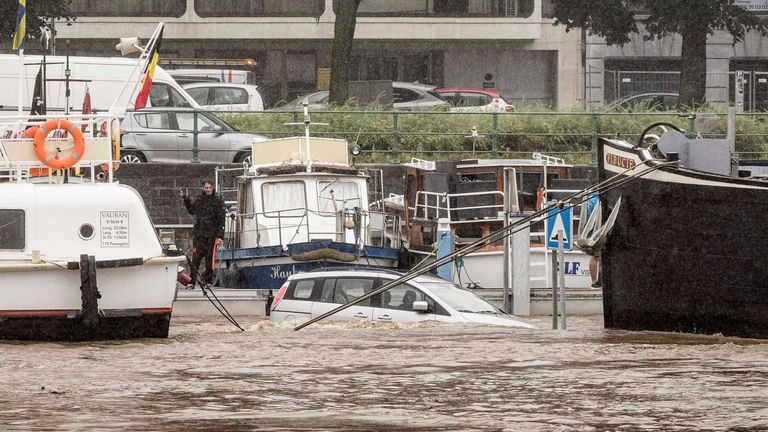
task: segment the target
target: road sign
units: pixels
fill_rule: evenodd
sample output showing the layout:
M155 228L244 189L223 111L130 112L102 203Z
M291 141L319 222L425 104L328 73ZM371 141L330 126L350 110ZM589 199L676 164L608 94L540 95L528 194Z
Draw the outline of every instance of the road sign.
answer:
M547 212L546 227L546 244L548 249L558 249L558 231L563 231L563 244L564 250L572 250L573 223L572 222L572 206L565 204L562 210L556 206L551 209Z

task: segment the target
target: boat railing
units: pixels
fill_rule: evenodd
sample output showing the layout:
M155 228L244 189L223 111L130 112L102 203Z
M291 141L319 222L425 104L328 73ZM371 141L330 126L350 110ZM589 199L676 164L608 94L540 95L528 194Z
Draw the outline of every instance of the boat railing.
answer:
M416 195L415 207L409 207L409 211L417 218L430 219L447 218L452 221L460 221L459 212L466 212L491 209L495 219L499 217L499 212L503 212L504 208L503 201L503 193L499 191L491 191L450 194L446 193L422 191L418 191ZM499 202L503 204L487 204L458 206L454 204L457 198L474 198L479 200L491 198L494 203Z
M37 182L59 183L77 178L81 181L113 181L113 174L118 165L115 159L116 139L112 139L115 116L94 114L59 114L46 116L14 115L3 116L0 120L0 182L28 182L33 180ZM49 120L65 120L81 130L84 138L84 152L72 167L64 169L51 169L41 161L35 151L33 130L31 128L42 125ZM67 155L75 146L74 139L66 132L61 129L48 133L45 141L49 156L54 150Z
M299 208L243 213L236 214L237 223L234 234L242 239L250 234L255 236L255 246L286 246L292 243L328 239L341 242L349 242L348 237L354 239L354 231L360 223L358 240L362 245L399 247L401 239L399 231L399 218L380 211L345 209L338 212L322 212ZM252 247L241 242L240 247ZM250 223L245 219L253 219Z

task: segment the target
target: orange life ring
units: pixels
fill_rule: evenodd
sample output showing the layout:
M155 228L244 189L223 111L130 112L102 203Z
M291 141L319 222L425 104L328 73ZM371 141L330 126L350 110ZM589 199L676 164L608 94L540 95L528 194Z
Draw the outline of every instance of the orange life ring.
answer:
M37 129L34 136L34 147L35 153L39 160L45 165L54 169L66 169L78 163L85 151L85 140L80 128L65 119L51 119ZM49 132L59 129L65 130L74 138L74 147L69 156L63 159L53 158L49 157L45 148L45 140Z
M47 168L40 168L42 169L34 168L29 169L29 175L36 177L42 176L46 176L50 174L50 170ZM35 134L39 127L37 126L33 126L26 129L22 134L23 137L28 138L34 138Z

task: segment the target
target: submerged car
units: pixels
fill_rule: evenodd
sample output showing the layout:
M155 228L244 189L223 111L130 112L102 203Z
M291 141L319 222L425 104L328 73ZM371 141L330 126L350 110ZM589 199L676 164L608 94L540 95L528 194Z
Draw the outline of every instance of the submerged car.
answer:
M502 311L491 303L467 289L431 275L422 275L363 301L326 319L340 321L393 322L437 321L453 323L471 323L536 329L534 325ZM357 270L344 269L316 271L291 275L279 291L272 304L270 318L273 322L303 322L321 315L368 293L403 275L393 271Z
M210 112L195 109L181 108L151 108L127 113L121 125L122 138L121 149L121 162L127 163L150 162L190 162L193 157L193 148L195 116L197 116L197 127L198 157L201 162L219 163L244 162L250 163L252 142L267 140L261 135L240 132Z
M398 82L392 82L392 97L393 99L392 110L399 111L448 110L449 106L438 94L434 92L435 86L431 85L416 83ZM303 100L308 100L309 110L328 110L329 91L321 91L300 97L286 104L273 108L276 111L294 111L303 109Z

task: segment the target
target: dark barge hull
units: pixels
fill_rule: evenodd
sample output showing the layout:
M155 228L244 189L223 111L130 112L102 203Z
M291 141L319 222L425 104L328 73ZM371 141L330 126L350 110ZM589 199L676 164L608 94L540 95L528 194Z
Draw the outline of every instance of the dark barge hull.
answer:
M620 212L602 254L605 328L668 331L768 339L768 186L768 182L727 177L672 167L665 167L603 195L604 214L612 208L618 197L623 196ZM648 160L648 154L617 142L601 140L599 162L601 181L637 162Z
M46 317L0 318L0 340L56 341L88 341L145 338L167 338L171 317L170 313L150 314L138 316L101 317L98 323L87 325L78 317L74 318L58 317Z

